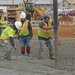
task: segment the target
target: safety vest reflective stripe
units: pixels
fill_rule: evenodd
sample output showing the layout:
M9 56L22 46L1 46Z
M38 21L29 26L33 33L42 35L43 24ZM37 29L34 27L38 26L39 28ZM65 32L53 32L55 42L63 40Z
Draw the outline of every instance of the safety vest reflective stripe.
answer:
M24 36L25 36L29 34L28 27L28 20L26 20L23 25L19 33L20 37L21 35Z
M7 27L2 33L1 35L1 39L7 40L8 38L9 40L9 37L13 37L15 34L15 29L14 31L11 27ZM10 35L11 35L12 36L10 36Z
M39 28L38 31L38 36L45 38L46 38L50 37L51 33L51 31L49 30L45 30L41 28ZM48 26L47 25L44 21L43 23L45 24L45 26L50 27L51 25L51 21L52 23L51 19L48 23Z

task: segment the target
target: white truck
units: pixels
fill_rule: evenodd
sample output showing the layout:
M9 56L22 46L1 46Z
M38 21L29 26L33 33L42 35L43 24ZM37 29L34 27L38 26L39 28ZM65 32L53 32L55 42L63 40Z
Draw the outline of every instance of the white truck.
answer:
M75 9L70 9L66 7L61 7L59 8L58 9L58 13L59 17L61 15L66 15L71 11Z

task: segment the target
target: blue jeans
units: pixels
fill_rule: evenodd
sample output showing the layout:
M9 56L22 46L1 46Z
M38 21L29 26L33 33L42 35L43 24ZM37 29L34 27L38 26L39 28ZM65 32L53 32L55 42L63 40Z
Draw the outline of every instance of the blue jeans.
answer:
M49 50L49 53L50 59L54 59L53 54L53 48L52 43L50 38L46 39L45 40L43 39L39 39L40 48L39 49L39 58L41 58L41 53L45 48L46 50L46 46Z
M44 40L39 39L39 42L40 46L39 51L43 51L45 47L46 45L50 51L54 51L53 50L52 44L50 39Z
M31 50L30 45L31 42L30 37L23 37L19 39L21 47L21 54L25 54L25 45L26 47L27 54L30 54L30 48Z
M23 38L19 38L20 43L21 47L25 47L26 45L26 47L30 47L30 45L31 41L29 37L21 37Z

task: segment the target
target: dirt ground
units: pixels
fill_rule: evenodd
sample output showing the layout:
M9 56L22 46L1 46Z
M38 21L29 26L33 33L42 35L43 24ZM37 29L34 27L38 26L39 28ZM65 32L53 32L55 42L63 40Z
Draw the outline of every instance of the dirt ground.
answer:
M75 38L74 31L75 33L75 26L74 25L70 26L66 26L62 25L63 26L59 26L58 33L58 37L64 37L71 38ZM33 31L34 35L37 35L38 31L38 27L33 27ZM54 34L53 29L52 31L52 37Z
M42 59L39 59L38 48L39 48L39 44L37 38L37 31L38 27L33 27L33 30L34 36L31 42L32 42L31 45L32 50L31 51L30 57L25 56L27 55L23 56L21 55L20 50L20 44L18 40L15 40L16 45L17 49L15 52L15 49L12 53L12 59L10 61L6 60L3 59L4 51L5 53L4 47L0 46L0 75L75 75L75 71L70 71L63 69L65 70L60 70L60 67L59 69L55 69L54 66L55 66L55 62L56 61L52 60L49 59L48 50L46 46L44 47L45 51L42 53ZM64 56L67 60L69 55L70 58L70 54L72 56L73 55L75 55L74 53L75 47L74 48L75 42L73 41L75 41L74 37L75 37L73 33L75 29L74 29L75 27L73 26L67 26L69 27L65 26L60 26L59 31L59 37L63 37L61 38L62 42L60 47L59 45L59 49L61 49L59 51L60 55L59 56L60 58L64 58ZM70 61L66 62L65 61L66 65L62 63L61 62L63 61L60 61L59 65L64 66L66 66L68 62L71 62ZM70 64L70 63L68 64L74 66L73 65L72 63ZM72 39L67 39L67 38L71 38ZM52 30L52 34L53 36L53 32ZM65 53L68 55L63 54ZM71 54L69 53L73 53ZM67 67L69 68L69 66Z

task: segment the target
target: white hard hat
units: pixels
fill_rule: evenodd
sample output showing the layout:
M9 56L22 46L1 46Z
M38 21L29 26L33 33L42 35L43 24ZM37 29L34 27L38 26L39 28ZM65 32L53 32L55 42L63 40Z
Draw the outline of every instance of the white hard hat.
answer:
M27 13L23 12L20 14L20 18L26 18L26 14Z
M22 23L20 21L16 21L15 24L15 26L17 29L21 29Z

